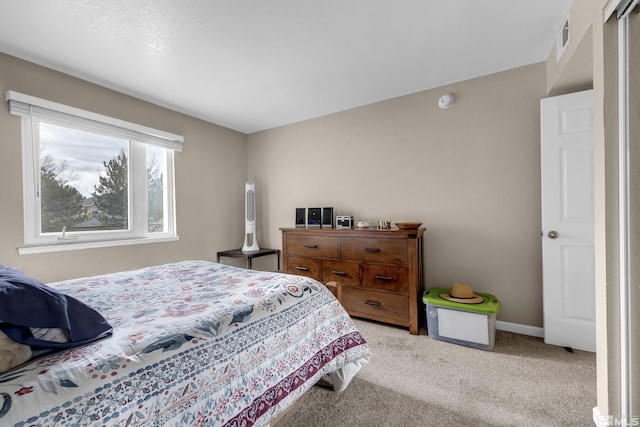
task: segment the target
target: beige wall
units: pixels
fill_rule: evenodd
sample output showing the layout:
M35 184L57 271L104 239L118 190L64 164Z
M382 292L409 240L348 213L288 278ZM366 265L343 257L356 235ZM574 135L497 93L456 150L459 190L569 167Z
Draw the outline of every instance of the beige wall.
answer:
M361 219L390 219L394 221L423 221L427 229L425 242L426 282L427 287L446 287L457 281L468 283L478 290L495 294L504 303L498 320L542 327L542 299L541 276L539 100L545 96L545 64L541 63L406 96L295 124L248 135L249 179L256 181L259 237L264 246L281 247L280 227L294 226L295 207L333 206L338 214L349 214ZM437 108L437 99L448 91L457 99L451 110Z
M0 53L0 91L12 90L170 132L183 135L185 139L183 151L175 155L177 222L178 242L149 244L109 248L27 255L18 255L17 248L23 245L23 214L21 156L21 118L9 114L7 102L0 103L0 263L22 269L28 274L45 282L136 268L149 265L195 258L215 260L215 251L236 247L242 241L243 217L243 193L247 172L245 135L180 114Z
M570 26L570 40L564 52L559 60L557 58L556 45L551 46L551 51L546 62L547 76L547 93L551 96L591 89L593 84L593 48L592 25L594 16L593 9L595 2L602 2L602 0L576 0L569 14Z

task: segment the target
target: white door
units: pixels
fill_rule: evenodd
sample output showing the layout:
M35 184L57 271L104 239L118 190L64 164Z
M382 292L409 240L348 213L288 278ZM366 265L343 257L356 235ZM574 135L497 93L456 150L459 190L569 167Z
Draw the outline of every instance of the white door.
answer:
M542 234L544 341L549 344L595 352L595 264L594 241L593 110L593 90L582 92L548 98L541 100Z

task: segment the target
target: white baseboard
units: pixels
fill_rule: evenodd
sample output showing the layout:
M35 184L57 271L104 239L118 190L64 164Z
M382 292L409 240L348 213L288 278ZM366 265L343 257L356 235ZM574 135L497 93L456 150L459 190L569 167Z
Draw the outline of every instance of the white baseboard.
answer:
M544 338L544 329L540 327L535 327L527 325L519 324L496 320L496 329L499 330L510 332L542 338Z

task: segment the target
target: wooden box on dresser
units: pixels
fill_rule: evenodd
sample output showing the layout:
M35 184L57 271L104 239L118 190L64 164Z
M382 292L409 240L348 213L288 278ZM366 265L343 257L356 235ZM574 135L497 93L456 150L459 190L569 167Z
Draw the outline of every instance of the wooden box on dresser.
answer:
M424 308L421 300L423 292L423 240L424 228L413 230L333 229L314 228L282 228L283 272L311 277L327 285L349 313L354 316L408 327L411 334L418 334L421 315Z

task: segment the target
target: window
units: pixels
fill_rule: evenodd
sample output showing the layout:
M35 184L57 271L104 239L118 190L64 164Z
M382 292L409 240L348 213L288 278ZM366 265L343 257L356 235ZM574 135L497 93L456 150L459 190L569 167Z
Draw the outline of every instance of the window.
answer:
M10 112L22 118L23 167L25 227L25 247L19 249L20 253L28 253L173 240L177 239L175 231L173 180L173 152L181 150L182 137L10 91L5 94L10 106Z

